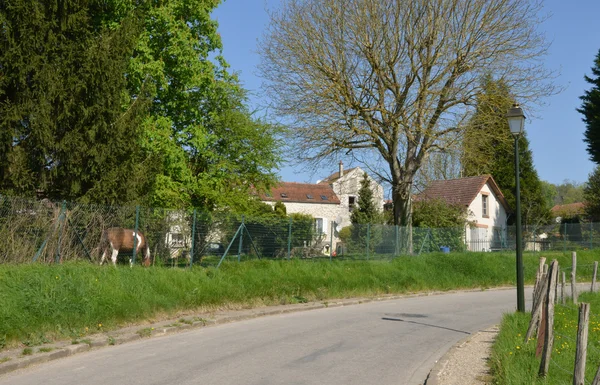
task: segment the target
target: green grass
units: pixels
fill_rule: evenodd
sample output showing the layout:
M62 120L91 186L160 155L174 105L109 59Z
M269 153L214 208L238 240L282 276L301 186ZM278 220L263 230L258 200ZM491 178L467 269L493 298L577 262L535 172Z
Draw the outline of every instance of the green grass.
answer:
M535 357L537 341L535 336L527 343L523 343L530 319L530 313L522 313L506 314L503 318L498 336L492 350L491 364L495 385L569 384L573 382L573 376L576 346L578 318L578 311L577 306L570 302L565 305L558 304L555 309L555 317L554 330L555 336L547 378L538 378L540 359ZM585 302L590 303L590 318L588 342L586 373L586 383L592 383L600 361L600 296L597 292L593 294L588 292L579 295L579 302Z
M109 331L124 325L167 316L174 316L181 311L211 310L221 307L249 307L317 301L326 302L330 299L426 291L492 287L515 284L515 253L438 253L412 257L400 257L390 261L280 261L255 260L241 263L225 262L220 269L197 267L186 269L100 266L87 263L8 265L0 265L0 334L4 348L26 345L32 346L54 339L78 340L92 333ZM558 259L563 266L570 265L570 254L554 253L524 254L526 283L532 284L540 255ZM591 265L595 252L578 252L578 278L582 280L591 278L591 266L587 271L584 265Z

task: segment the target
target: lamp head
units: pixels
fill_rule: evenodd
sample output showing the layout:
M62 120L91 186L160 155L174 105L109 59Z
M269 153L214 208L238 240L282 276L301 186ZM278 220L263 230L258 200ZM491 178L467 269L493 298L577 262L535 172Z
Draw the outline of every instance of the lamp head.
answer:
M518 136L522 134L524 130L525 115L519 105L515 103L512 108L509 109L506 115L509 125L511 133L515 136Z

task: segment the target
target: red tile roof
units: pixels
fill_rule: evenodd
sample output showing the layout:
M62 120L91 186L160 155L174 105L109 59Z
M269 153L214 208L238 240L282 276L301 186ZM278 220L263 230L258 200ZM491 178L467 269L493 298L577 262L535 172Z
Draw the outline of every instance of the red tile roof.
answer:
M339 179L340 177L339 175L339 171L338 171L325 178L318 183L321 184L327 184L332 183ZM359 167L356 167L345 170L343 170L343 175L346 175L354 170Z
M265 201L274 202L278 201L285 202L310 203L325 204L340 204L340 200L334 192L331 186L327 184L312 184L288 182L281 182L279 185L271 189L270 196L266 194L260 194L260 200Z
M585 204L582 202L575 203L560 205L556 205L551 208L551 212L555 214L570 215L579 215L585 213Z
M455 179L432 181L426 189L421 193L415 196L415 201L431 199L441 199L450 204L456 204L468 207L473 201L486 183L488 183L491 189L495 194L500 202L508 212L511 210L502 193L491 175L478 176Z

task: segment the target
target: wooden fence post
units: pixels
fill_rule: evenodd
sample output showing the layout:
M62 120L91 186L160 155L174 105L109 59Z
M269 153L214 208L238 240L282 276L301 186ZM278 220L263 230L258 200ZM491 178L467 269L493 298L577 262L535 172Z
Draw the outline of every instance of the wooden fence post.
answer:
M596 282L598 265L598 261L594 261L593 274L591 287L591 291L592 293L596 291Z
M589 318L589 313L590 311L588 303L581 303L579 309L579 316L577 337L576 352L574 374L573 385L584 385L585 381L585 370L587 350Z
M565 293L566 287L566 275L564 271L562 273L561 296L561 302L564 306L566 303Z
M554 313L554 292L553 288L557 279L558 271L558 261L554 259L548 273L549 277L548 281L549 281L547 294L545 304L547 311L547 315L545 323L545 329L544 344L540 366L538 374L541 378L547 375L549 366L551 353L553 345L553 335Z
M533 297L533 302L535 302L535 299L537 291L538 286L540 283L542 275L543 275L546 258L544 257L540 257L539 260L539 264L538 269L536 273L536 278L532 295ZM533 307L532 309L532 315L533 313Z
M577 263L576 252L572 252L572 263L571 280L572 296L574 304L576 304L577 306L578 300L578 295L576 285L576 267Z
M542 308L547 291L547 285L548 283L547 274L542 274L538 283L534 291L534 297L532 307L532 314L530 322L525 338L524 343L527 343L531 338L536 328L539 328L541 318Z

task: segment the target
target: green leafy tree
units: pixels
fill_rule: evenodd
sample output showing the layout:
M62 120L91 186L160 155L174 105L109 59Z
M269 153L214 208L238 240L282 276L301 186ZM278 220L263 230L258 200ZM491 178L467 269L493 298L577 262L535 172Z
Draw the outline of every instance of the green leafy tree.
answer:
M506 84L502 81L486 76L483 81L483 92L477 97L476 112L470 121L464 134L462 164L464 176L473 176L491 174L511 207L516 207L515 188L514 149L514 138L509 130L505 116L513 101L510 91ZM535 169L528 139L524 132L519 139L520 194L523 224L545 223L549 218L549 208L543 193L542 184Z
M542 193L547 207L552 208L555 204L555 200L557 196L558 192L557 191L557 186L551 183L545 181L541 181L542 187Z
M443 200L439 199L432 199L415 202L413 216L413 226L418 228L415 232L415 244L426 246L428 250L433 250L438 251L440 246L447 246L454 251L464 249L464 241L463 239L465 228L467 224L467 208L459 205L449 204Z
M221 55L221 45L216 22L209 17L212 11L220 2L216 0L124 1L38 1L14 1L0 4L0 176L0 190L32 195L41 191L53 198L108 203L136 202L165 207L201 207L207 210L222 208L243 212L248 205L250 188L267 189L276 179L274 171L280 160L278 136L279 127L258 119L247 109L245 92Z
M467 209L458 205L449 204L440 199L432 199L428 200L415 202L413 218L413 226L417 227L436 228L464 228L467 223Z
M280 146L276 139L278 128L252 116L245 106L245 94L236 77L228 72L228 65L220 53L222 47L216 23L210 16L212 11L220 2L216 0L173 0L164 2L145 2L144 29L130 63L128 78L130 95L136 95L145 90L154 96L149 118L144 122L145 138L144 148L152 157L159 168L153 185L152 204L166 207L190 204L211 210L220 207L227 207L242 212L251 188L266 189L276 180L273 170L278 164Z
M587 150L591 160L597 164L600 164L600 49L595 58L591 77L585 76L585 79L592 87L581 96L582 104L578 111L584 116L583 119L586 125L586 130L584 133L584 140L587 144Z
M276 214L280 216L285 217L287 216L287 209L285 205L285 204L280 201L277 201L274 206L273 209Z
M584 185L579 183L567 180L564 180L562 184L556 186L556 195L555 204L569 204L573 203L582 202L584 198Z

